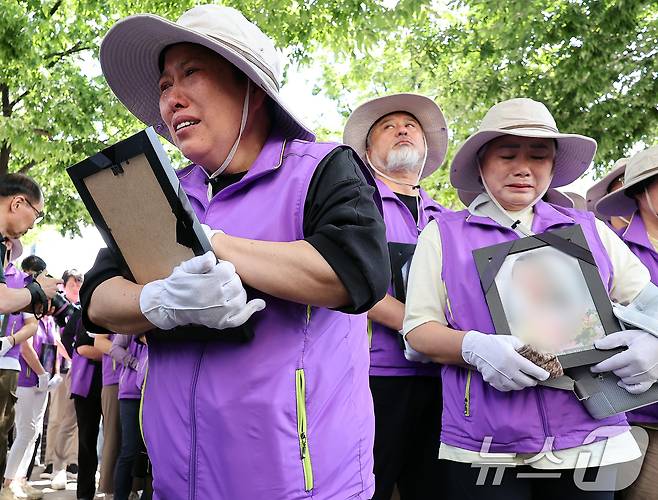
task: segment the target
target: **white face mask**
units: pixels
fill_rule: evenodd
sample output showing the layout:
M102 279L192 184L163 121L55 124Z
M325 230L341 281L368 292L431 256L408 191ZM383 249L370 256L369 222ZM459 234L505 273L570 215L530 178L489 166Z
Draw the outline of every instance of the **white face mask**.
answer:
M421 163L423 159L416 149L411 147L400 147L389 152L384 163L384 170L389 173L410 173L417 172L421 167Z

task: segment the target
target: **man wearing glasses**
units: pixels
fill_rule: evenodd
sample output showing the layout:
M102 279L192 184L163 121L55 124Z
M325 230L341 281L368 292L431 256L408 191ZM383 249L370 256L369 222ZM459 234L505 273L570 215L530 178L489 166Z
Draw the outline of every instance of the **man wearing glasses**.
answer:
M23 311L40 313L57 291L57 284L62 282L42 274L33 282L26 286L22 273L5 276L4 268L5 260L11 262L17 255L18 238L22 236L43 218L43 196L40 188L36 182L27 176L19 174L7 174L0 176L0 259L3 263L0 267L0 339L0 357L4 360L7 355L8 362L0 365L0 446L4 451L0 460L0 473L4 474L6 451L6 437L9 429L13 423L15 395L19 370L9 362L18 355L17 344L36 331L24 332L16 320L23 315L10 314ZM3 491L0 495L5 498L9 492Z
M7 251L4 243L6 239L17 239L24 235L37 223L43 219L43 211L44 202L41 190L37 183L27 176L20 174L8 174L0 176L0 254L4 257ZM32 283L23 288L7 288L4 272L0 272L0 314L5 314L23 310L31 311L35 308L39 310L43 304L53 297L57 290L57 284L62 282L42 274Z

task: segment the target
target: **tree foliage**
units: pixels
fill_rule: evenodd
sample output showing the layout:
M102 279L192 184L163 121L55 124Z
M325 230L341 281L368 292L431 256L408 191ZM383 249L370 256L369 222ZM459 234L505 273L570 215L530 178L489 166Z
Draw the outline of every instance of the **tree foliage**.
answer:
M322 66L324 75L314 90L331 98L345 118L361 99L402 91L422 92L436 99L446 113L451 129L451 156L457 144L475 129L485 110L500 99L526 95L546 102L563 130L591 135L599 142L596 168L600 173L639 142L653 143L658 133L658 7L655 2L640 0L507 0L454 0L444 4L438 0L401 0L395 4L376 0L229 0L224 3L236 7L274 38L296 64ZM20 171L33 176L45 187L48 218L64 232L76 232L80 221L90 221L65 173L65 168L142 127L117 102L100 76L91 71L102 35L121 17L147 11L174 19L198 1L179 0L0 0L0 107L0 173ZM427 187L447 204L454 202L445 167L426 182ZM325 133L341 134L315 123Z
M458 144L474 131L487 109L498 101L514 97L530 97L548 104L561 130L593 136L599 144L595 167L600 175L617 159L625 155L639 142L653 144L658 134L658 4L652 1L560 0L550 2L535 0L473 0L419 5L409 22L402 25L365 54L354 51L345 57L325 56L325 78L320 86L334 98L346 116L358 100L397 91L416 91L432 96L446 113L452 132L451 157ZM446 166L426 182L426 186L449 205L455 198L447 180ZM397 8L407 8L402 1Z

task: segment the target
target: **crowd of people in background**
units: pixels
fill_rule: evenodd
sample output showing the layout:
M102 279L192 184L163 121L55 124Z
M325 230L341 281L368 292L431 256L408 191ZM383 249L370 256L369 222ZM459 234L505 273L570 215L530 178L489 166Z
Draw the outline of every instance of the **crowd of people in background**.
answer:
M28 479L45 480L52 490L64 490L70 482L77 481L77 497L92 499L98 493L107 498L150 499L149 464L140 430L139 409L141 390L147 367L146 338L129 335L91 335L82 327L79 294L84 275L74 268L63 272L59 300L52 301L50 310L42 314L22 312L2 316L2 337L16 337L15 345L0 357L0 447L9 453L0 453L4 481L0 499L43 498L43 491L31 485ZM6 243L7 250L3 264L8 287L22 288L39 274L47 271L47 263L37 255L23 256L20 239L10 239ZM43 469L36 478L35 465L42 465Z

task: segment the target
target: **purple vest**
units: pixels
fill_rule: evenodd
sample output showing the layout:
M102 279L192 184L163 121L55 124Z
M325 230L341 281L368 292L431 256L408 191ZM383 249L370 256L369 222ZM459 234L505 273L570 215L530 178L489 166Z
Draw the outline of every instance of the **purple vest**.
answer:
M349 315L323 308L307 306L252 292L252 297L264 297L268 307L251 317L256 338L244 345L216 342L170 342L149 338L149 368L143 396L143 430L153 467L155 498L235 500L248 499L291 500L370 499L374 490L373 462L374 414L368 379L368 342L365 314ZM200 221L234 236L269 241L293 241L303 239L303 210L310 181L320 161L338 145L285 139L272 132L255 162L243 179L221 191L208 202L205 172L195 164L179 172L179 178Z
M131 336L131 338L128 350L132 356L139 360L137 369L122 365L119 382L119 386L118 399L141 399L141 384L138 383L138 372L143 360L146 356L147 347L143 344L137 342L135 336Z
M92 383L95 367L94 363L90 360L82 355L78 354L77 350L74 350L70 371L71 373L71 394L87 398L89 395Z
M115 360L114 360L107 354L103 354L102 361L102 385L105 386L114 385L118 384L121 374L121 366L118 366ZM112 341L114 334L110 334L108 337L108 340Z
M658 254L649 240L645 226L638 211L633 216L631 222L627 228L621 232L620 236L631 250L649 270L652 284L658 285ZM649 405L627 413L628 420L632 423L649 423L654 424L658 423L658 403Z
M426 364L407 361L399 341L399 333L385 326L373 321L371 325L370 376L440 376L440 366L433 363ZM416 244L419 234L433 216L447 210L430 198L424 190L420 189L418 224L407 207L386 184L378 179L376 183L383 202L383 213L386 226L387 242L408 243ZM388 291L388 295L393 295L393 289L391 284Z
M442 369L443 395L443 415L441 441L450 445L480 452L485 438L492 438L489 452L535 453L540 451L548 438L554 438L553 449L564 449L582 445L589 432L603 426L619 426L619 434L626 429L626 417L622 414L599 420L593 419L572 392L539 386L518 391L500 392L484 381L478 370L446 364ZM455 213L443 213L436 218L440 229L443 257L442 277L447 288L448 304L445 313L451 328L464 331L475 330L486 333L494 333L494 328L481 286L472 253L476 249L519 238L513 231L502 227L489 218L474 216L465 210ZM609 291L612 281L612 265L595 228L594 218L592 214L555 206L541 201L536 205L532 231L538 233L580 223L603 281Z
M94 362L79 354L76 349L74 349L72 358L70 371L71 375L71 394L86 398L88 397L91 389L94 373L96 366ZM77 321L81 321L80 317Z
M10 288L23 288L25 285L25 281L28 275L22 271L15 267L13 263L9 263L4 270L7 286ZM8 321L6 335L9 336L15 333L24 326L24 320L22 314L18 313L19 314L11 314ZM18 360L20 357L20 344L17 344L5 354L5 357L10 357Z
M46 316L39 320L36 334L32 337L33 347L36 353L37 357L41 356L43 344L55 344L55 333L57 326L54 320L51 316ZM18 380L18 386L23 387L34 387L38 385L38 377L21 355L19 359L21 367Z

